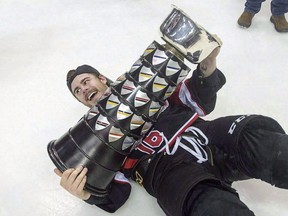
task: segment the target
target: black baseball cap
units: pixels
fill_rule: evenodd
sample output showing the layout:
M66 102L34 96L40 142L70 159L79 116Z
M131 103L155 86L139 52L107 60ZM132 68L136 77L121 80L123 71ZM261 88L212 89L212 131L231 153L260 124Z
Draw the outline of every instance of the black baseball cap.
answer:
M88 65L83 65L79 66L75 69L70 70L67 74L66 79L67 86L72 93L71 84L75 77L81 74L86 73L90 73L95 75L98 76L100 75L100 72L94 68Z

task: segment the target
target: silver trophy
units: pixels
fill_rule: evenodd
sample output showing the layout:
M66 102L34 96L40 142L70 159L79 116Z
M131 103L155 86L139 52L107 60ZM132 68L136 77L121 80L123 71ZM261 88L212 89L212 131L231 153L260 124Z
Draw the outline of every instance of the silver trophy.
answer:
M127 156L133 148L134 143L141 139L155 121L165 101L173 92L179 83L186 78L190 70L188 66L184 64L184 58L193 63L199 63L211 53L216 47L220 45L214 37L194 22L185 14L175 7L170 14L161 25L160 29L165 45L161 45L155 41L150 44L132 66L129 71L119 77L109 88L96 105L87 112L76 125L69 129L63 136L56 140L50 141L47 147L49 156L57 168L63 172L67 169L81 165L88 168L87 181L84 189L97 196L105 196L109 191L112 182L116 174L121 168Z
M162 39L165 41L182 54L186 59L192 63L200 63L204 59L217 47L221 46L220 41L207 31L201 26L196 23L191 19L185 13L179 9L175 7L169 15L165 20L160 27L160 31L162 35Z

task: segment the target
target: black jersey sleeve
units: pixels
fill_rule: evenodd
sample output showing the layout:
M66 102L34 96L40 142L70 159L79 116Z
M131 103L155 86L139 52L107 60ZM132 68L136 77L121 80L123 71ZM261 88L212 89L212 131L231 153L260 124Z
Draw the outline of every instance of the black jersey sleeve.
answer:
M99 197L92 195L91 195L89 199L85 201L87 203L93 205L95 205L100 208L107 212L112 213L116 211L118 209L126 202L130 195L131 191L131 186L129 182L120 181L116 181L114 180L108 195L104 197Z
M218 90L222 88L222 86L226 83L226 79L223 73L218 69L217 69L208 77L203 78L202 74L198 65L197 69L192 74L191 78L185 80L181 82L173 93L168 99L172 104L176 104L184 106L187 106L196 112L201 116L204 116L212 112L214 108L216 103L217 95Z
M197 103L201 106L204 111L205 109L205 113L208 114L214 110L215 106L217 97L217 93L223 86L226 82L226 79L223 73L218 69L217 69L208 77L203 78L200 69L199 64L197 68L195 71L194 71L191 78L187 80L186 84L188 87L189 91L191 95Z

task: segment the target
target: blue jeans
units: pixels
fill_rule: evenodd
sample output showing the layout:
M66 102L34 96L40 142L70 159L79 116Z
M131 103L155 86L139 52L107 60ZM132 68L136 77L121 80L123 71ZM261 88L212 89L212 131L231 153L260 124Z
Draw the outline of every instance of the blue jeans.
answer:
M272 0L271 3L271 11L272 15L279 16L283 15L288 12L288 0ZM264 0L247 0L245 4L245 11L251 12L251 13L255 14L259 12L260 11L262 2L266 1Z

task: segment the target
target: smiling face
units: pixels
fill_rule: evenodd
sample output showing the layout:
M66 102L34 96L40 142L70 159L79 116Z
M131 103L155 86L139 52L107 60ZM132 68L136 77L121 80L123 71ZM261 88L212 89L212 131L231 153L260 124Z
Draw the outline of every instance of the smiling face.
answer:
M107 80L103 75L95 76L94 74L88 73L84 73L77 75L73 80L71 84L71 89L73 94L80 102L89 107L90 107L94 106L104 93L108 87L106 84Z

